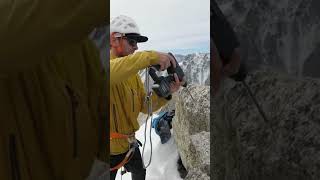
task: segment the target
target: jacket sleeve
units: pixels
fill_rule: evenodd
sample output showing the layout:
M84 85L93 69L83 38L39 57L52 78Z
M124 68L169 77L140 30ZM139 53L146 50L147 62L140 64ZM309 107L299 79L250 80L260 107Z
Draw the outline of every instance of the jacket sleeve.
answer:
M139 94L140 99L141 97L141 102L144 102L142 103L141 104L141 108L140 112L142 112L146 114L148 113L148 107L147 103L143 103L145 102L146 93L144 87L144 85L140 77L138 75L137 78ZM151 99L152 103L152 112L159 110L160 108L166 104L169 100L166 99L158 96L156 93L152 93Z
M90 32L94 27L99 26L108 21L109 17L109 0L78 0L74 1L58 0L2 0L0 4L0 70L6 71L9 68L15 68L15 65L22 67L33 65L46 58L38 58L44 55L51 56L60 48L64 48L65 44L73 43L86 38ZM25 57L29 57L27 61Z
M138 52L134 54L127 56L119 58L113 59L110 62L110 85L115 84L125 80L130 77L138 73L138 71L143 69L151 65L157 64L159 58L156 52L152 51L145 51L143 52Z

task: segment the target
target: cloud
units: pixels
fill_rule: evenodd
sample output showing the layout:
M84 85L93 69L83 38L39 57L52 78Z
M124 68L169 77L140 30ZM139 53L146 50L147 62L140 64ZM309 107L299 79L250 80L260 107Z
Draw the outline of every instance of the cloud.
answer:
M111 0L111 18L123 14L131 17L136 21L140 28L141 33L149 37L149 41L143 44L139 45L140 49L152 49L159 50L171 48L174 49L189 49L196 48L200 45L207 44L209 50L210 26L210 14L209 10L210 4L209 0L188 1L182 0Z

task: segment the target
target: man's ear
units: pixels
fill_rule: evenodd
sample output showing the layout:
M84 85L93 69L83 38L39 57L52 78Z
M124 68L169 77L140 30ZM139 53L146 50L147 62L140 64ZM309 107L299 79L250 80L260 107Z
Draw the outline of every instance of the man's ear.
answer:
M119 45L119 40L115 37L115 33L113 33L115 32L111 33L110 38L110 47L118 47Z

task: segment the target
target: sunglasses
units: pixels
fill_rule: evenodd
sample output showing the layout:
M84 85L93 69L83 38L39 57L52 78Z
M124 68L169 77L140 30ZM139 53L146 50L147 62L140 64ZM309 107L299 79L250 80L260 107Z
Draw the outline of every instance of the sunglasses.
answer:
M126 38L128 42L131 46L136 46L137 44L137 40L132 38L130 38L126 36L123 38Z
M121 35L119 36L115 36L116 38L120 38L127 39L127 40L129 44L129 45L134 46L136 46L138 42L136 38L136 37L133 36L133 37L129 35L130 36L125 35Z

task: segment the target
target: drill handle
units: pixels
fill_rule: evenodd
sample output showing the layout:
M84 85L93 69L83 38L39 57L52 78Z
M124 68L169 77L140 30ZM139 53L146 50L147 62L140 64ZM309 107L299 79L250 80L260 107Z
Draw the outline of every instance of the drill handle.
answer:
M150 67L149 70L149 74L153 80L157 83L161 82L160 81L160 79L156 73L156 70L152 67Z

